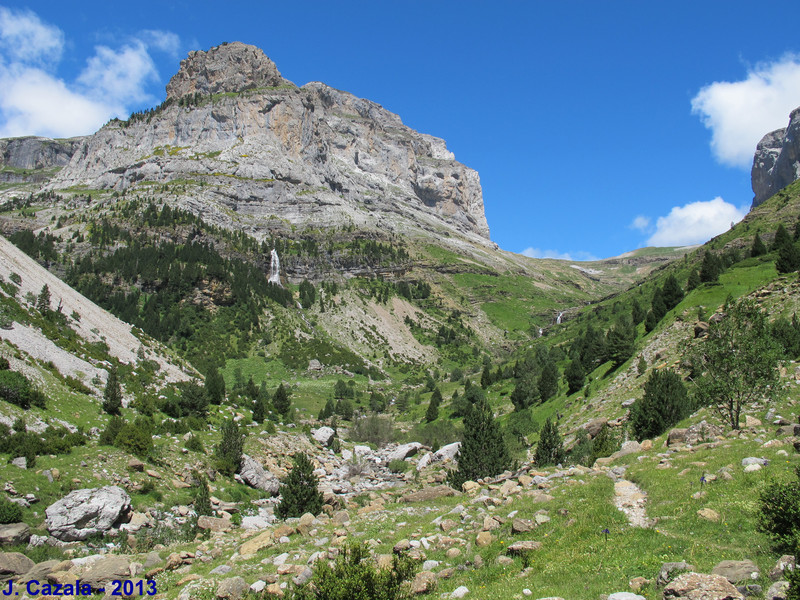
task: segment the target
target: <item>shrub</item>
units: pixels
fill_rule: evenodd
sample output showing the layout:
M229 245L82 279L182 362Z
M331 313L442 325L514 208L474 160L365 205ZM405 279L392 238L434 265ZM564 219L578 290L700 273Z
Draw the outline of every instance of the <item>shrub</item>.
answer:
M391 472L401 474L406 472L411 465L408 461L395 459L389 462L388 467Z
M207 515L209 516L213 514L210 498L210 492L206 478L201 474L194 472L194 478L199 481L195 492L193 504L195 512L198 516L203 515Z
M768 534L773 540L777 549L785 553L795 550L800 540L800 467L795 467L795 479L786 482L780 481L772 481L762 492L760 498L760 511L758 515L758 529Z
M298 453L293 456L293 465L292 469L282 483L281 490L281 501L276 510L277 515L283 519L291 517L299 517L306 513L320 514L323 504L323 495L318 489L318 480L314 472L313 465L304 453Z
M379 569L370 558L368 550L361 544L347 544L339 555L332 568L324 561L318 562L310 585L292 591L290 600L403 600L410 597L409 588L402 584L413 577L418 565L410 557L393 555L391 569Z
M98 443L101 445L114 445L114 442L122 429L126 426L126 421L120 416L112 416L105 429L101 434Z
M685 385L677 373L667 370L653 370L644 386L644 397L632 406L630 419L633 435L639 441L657 436L690 414L692 405L689 399Z
M152 452L153 448L152 436L149 430L140 423L137 418L137 422L126 424L121 429L114 440L114 446L142 458L148 458Z
M390 418L375 414L371 414L358 419L353 426L351 432L351 438L355 441L372 443L378 446L391 442L394 438L394 423Z
M12 502L3 496L0 496L0 524L18 523L22 521L22 509L19 505Z
M34 388L23 374L15 371L7 370L0 370L0 398L23 409L28 409L32 405L45 408L45 398L43 394Z
M587 464L589 466L593 465L598 458L607 457L619 450L621 443L619 435L615 434L608 425L604 425L597 434L591 441L591 452L588 459Z
M185 442L185 447L189 450L195 452L201 453L205 453L205 450L201 440L197 436L193 435Z

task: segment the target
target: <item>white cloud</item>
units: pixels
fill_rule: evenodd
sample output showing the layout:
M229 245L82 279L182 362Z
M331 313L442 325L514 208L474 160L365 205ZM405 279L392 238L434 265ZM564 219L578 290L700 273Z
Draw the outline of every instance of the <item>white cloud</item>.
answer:
M64 43L64 36L60 29L42 22L36 14L29 10L14 11L5 7L0 7L0 48L3 54L11 58L14 62L18 61L35 64L53 62L60 59Z
M690 203L681 207L673 207L668 215L657 219L655 232L647 241L647 246L682 246L703 243L730 228L731 224L740 221L747 213L747 207L738 208L731 204L724 201L720 196L710 201L701 201Z
M96 54L87 61L87 65L78 78L77 83L83 86L85 94L109 99L113 101L140 102L151 98L143 89L148 80L157 80L157 70L143 42L136 42L117 51L104 46L95 47Z
M544 250L537 248L529 247L519 253L525 256L533 258L540 258L555 259L571 261L594 261L599 259L590 253L585 251L569 252L562 252L555 250Z
M32 11L13 11L0 7L0 136L41 135L51 137L66 137L92 133L111 118L126 118L134 104L155 103L156 99L147 92L147 85L159 78L149 49L171 53L176 53L181 43L177 35L166 31L147 30L123 42L118 49L99 44L76 80L69 83L55 73L64 45L64 34L59 28L42 22Z
M692 113L700 116L704 124L712 133L711 147L716 158L725 165L746 168L751 168L756 145L765 134L787 125L790 112L800 105L800 55L788 54L779 60L757 65L749 70L744 80L732 82L715 82L702 88L692 100Z
M642 231L646 231L650 225L651 219L648 217L641 215L635 217L629 227L635 229Z

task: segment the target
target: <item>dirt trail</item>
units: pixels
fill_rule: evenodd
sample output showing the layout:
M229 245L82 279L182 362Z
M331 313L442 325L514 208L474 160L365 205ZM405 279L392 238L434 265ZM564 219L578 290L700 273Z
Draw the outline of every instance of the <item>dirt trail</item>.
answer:
M615 469L608 474L615 480L614 489L615 494L614 501L615 506L626 515L631 526L636 527L648 528L652 526L652 521L647 516L645 506L647 499L647 494L634 483L623 478L624 473L624 469Z

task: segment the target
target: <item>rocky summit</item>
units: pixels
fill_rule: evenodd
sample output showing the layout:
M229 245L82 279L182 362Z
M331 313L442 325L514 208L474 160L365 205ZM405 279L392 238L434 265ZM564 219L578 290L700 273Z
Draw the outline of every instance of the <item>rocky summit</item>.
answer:
M398 116L376 104L315 81L299 87L283 78L274 64L260 49L240 43L231 43L203 52L192 52L167 86L167 99L159 108L133 116L127 121L114 120L78 145L70 161L50 183L51 190L78 186L119 191L180 182L179 202L192 211L226 226L233 220L257 237L285 220L294 225L354 226L402 233L414 230L457 233L487 245L489 234L478 173L456 161L443 140L409 129Z
M800 178L800 107L791 112L789 126L769 133L762 138L757 147L751 172L752 186L755 196L753 200L753 207L757 206L793 182Z

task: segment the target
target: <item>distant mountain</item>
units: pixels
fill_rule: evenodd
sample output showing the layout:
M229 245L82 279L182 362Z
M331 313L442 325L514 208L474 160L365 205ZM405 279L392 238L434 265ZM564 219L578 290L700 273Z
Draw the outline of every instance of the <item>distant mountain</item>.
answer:
M295 225L345 226L401 232L412 230L447 230L486 244L489 236L478 173L456 161L443 140L411 130L396 116L375 103L315 82L299 87L282 77L276 66L260 49L237 42L190 54L167 86L167 100L156 109L131 116L128 121L114 120L80 143L69 162L50 183L52 190L78 186L122 192L181 182L180 202L209 221L225 224L235 217L257 238L276 228L275 217Z

